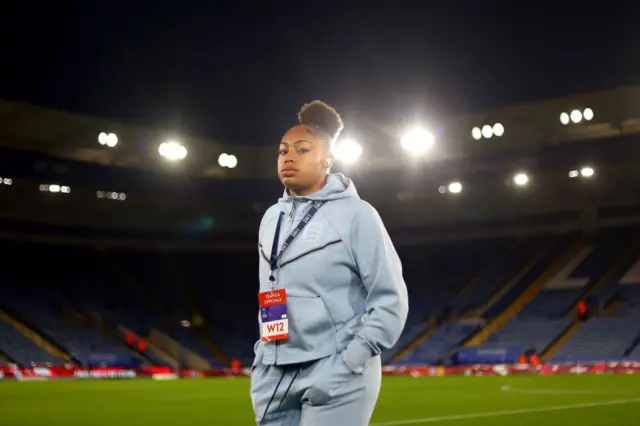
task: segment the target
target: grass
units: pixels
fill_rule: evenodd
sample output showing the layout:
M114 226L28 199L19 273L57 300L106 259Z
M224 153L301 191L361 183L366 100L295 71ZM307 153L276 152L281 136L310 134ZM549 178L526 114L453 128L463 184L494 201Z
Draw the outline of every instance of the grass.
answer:
M433 378L388 377L384 379L382 392L372 423L382 424L407 420L414 425L445 424L451 426L467 425L494 426L567 426L574 423L583 426L636 426L640 424L640 376L585 376L455 377ZM32 382L0 382L0 418L3 425L35 426L58 425L122 426L165 425L214 426L254 425L248 391L249 381L245 379L209 379L205 380L162 381L140 380ZM623 403L604 405L611 401Z

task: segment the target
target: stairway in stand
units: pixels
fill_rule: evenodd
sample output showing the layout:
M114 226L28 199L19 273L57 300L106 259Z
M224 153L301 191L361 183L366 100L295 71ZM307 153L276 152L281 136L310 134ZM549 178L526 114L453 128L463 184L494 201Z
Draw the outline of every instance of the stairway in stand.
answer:
M66 353L43 337L39 333L28 327L22 322L4 310L0 310L0 321L3 321L11 326L25 337L51 355L65 363L73 363L72 359L68 353Z
M549 346L542 351L541 356L544 359L548 359L552 357L583 325L583 322L576 319L572 323L557 336L549 345Z
M581 236L574 238L571 244L552 262L546 268L528 287L524 292L517 297L511 304L488 323L485 327L481 329L473 335L465 342L464 347L478 347L510 320L525 306L532 301L539 292L555 277L583 246L584 242Z
M637 257L637 250L640 245L640 234L632 236L626 244L622 246L609 265L593 283L592 285L585 289L580 298L585 298L591 294L595 293L606 285L611 282L614 277L623 273L628 267L630 262L634 262ZM573 306L564 314L568 317L572 318L570 325L558 335L542 353L543 359L549 359L586 323L578 318ZM617 309L615 305L611 310Z

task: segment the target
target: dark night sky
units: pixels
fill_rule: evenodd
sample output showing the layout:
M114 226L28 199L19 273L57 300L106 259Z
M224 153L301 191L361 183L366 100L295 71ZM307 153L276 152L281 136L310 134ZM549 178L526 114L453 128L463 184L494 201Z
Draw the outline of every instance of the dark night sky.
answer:
M516 102L640 82L640 7L631 2L557 1L379 1L323 1L138 1L119 1L35 3L3 11L4 43L1 62L0 98L32 102L139 123L157 125L237 144L272 144L293 121L301 103L318 97L335 105L345 115L348 126L364 128L376 122L392 127L404 120L425 117L435 120L446 115L498 106Z

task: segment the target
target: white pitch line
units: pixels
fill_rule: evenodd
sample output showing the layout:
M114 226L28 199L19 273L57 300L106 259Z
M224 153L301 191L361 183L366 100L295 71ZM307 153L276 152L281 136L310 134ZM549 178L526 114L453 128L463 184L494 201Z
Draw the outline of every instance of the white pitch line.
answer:
M569 410L576 409L628 404L636 403L640 403L640 397L633 399L624 399L598 402L563 405L543 407L500 411L472 413L466 414L422 418L376 423L371 424L370 426L395 426L416 424L442 422L457 420L475 419L479 418L490 417L504 416L522 414Z
M621 392L607 392L587 390L549 389L536 389L538 390L529 389L515 388L508 385L503 385L500 389L505 392L527 394L554 395L606 395L629 396L636 396L637 394L630 395L629 393Z

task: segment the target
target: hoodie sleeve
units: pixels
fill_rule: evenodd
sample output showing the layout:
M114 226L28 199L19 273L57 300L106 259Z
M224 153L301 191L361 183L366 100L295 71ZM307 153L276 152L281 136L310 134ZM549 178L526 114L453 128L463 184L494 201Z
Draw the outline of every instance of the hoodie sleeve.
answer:
M372 357L395 345L403 330L408 313L408 293L402 274L401 262L381 219L377 211L367 203L363 203L362 208L355 216L350 229L351 249L362 281L367 291L366 312L362 319L362 327L344 351L344 361L356 374L361 374L367 361Z

